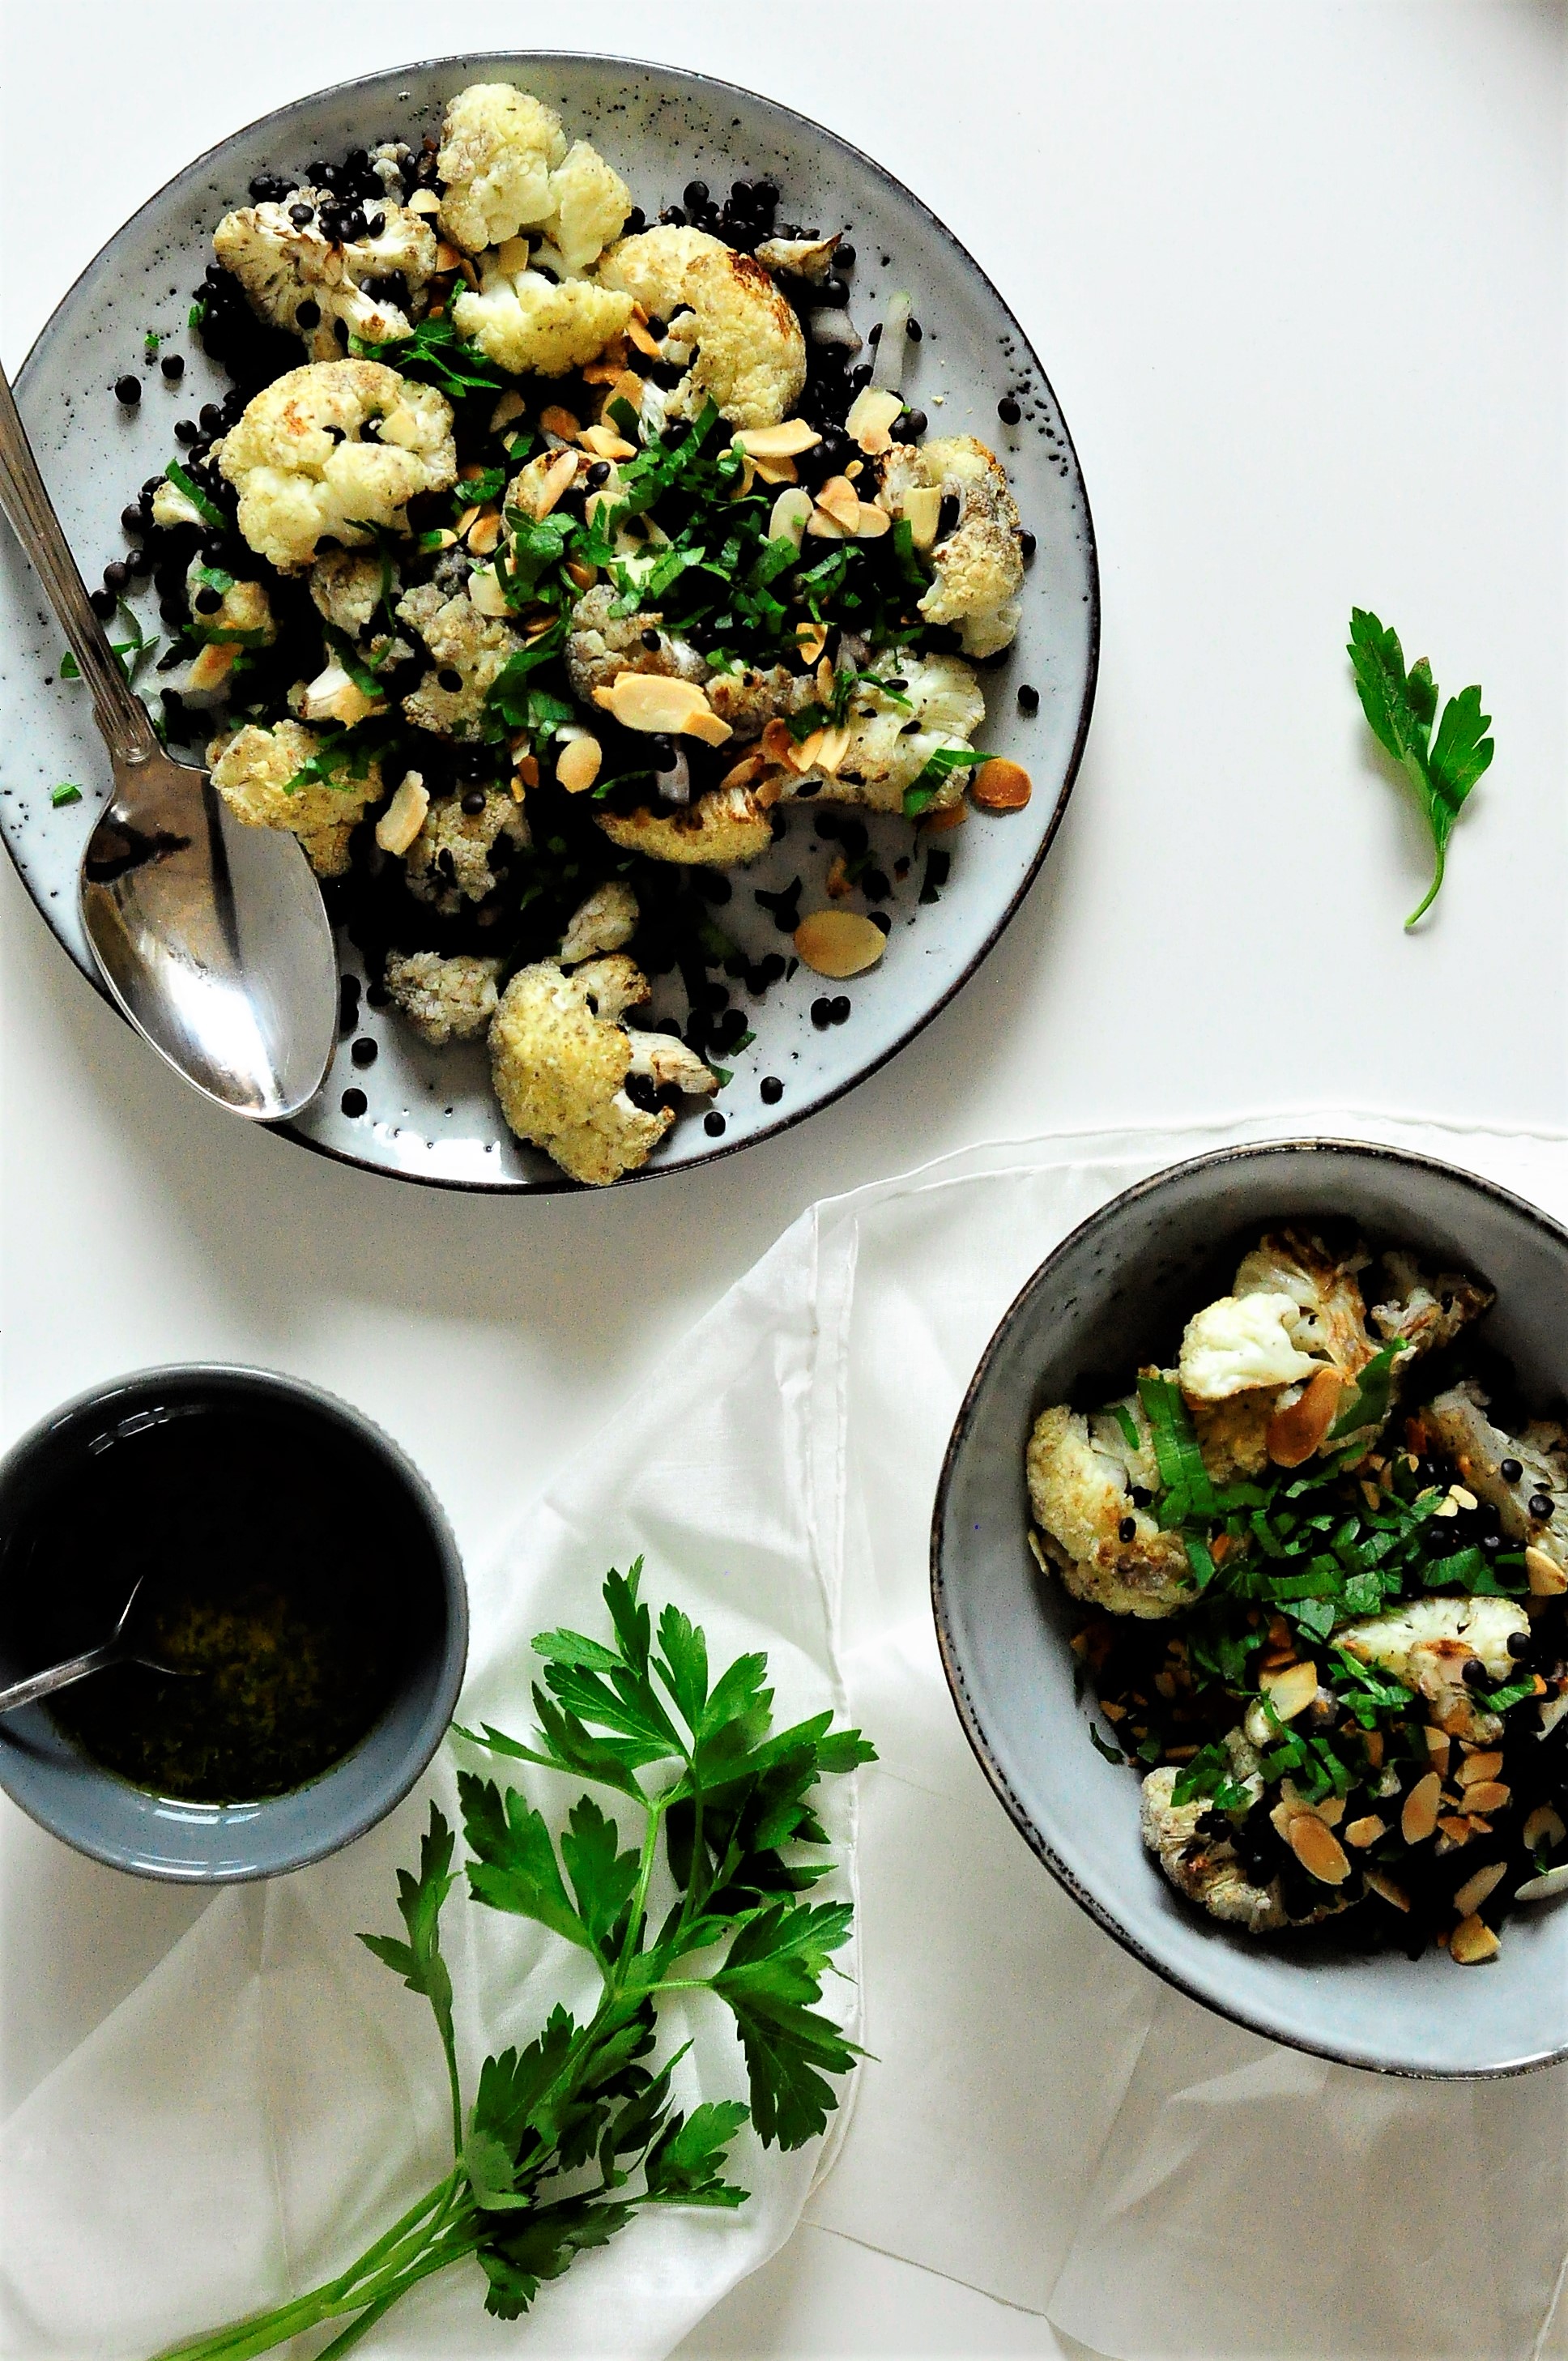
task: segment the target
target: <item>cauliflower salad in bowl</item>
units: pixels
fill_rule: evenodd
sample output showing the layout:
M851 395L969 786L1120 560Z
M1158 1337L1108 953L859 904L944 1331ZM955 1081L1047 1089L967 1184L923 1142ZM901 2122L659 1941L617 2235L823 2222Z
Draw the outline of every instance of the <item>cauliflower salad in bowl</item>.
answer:
M1429 1270L1397 1243L1375 1257L1360 1236L1286 1224L1264 1235L1240 1262L1228 1293L1192 1311L1171 1367L1145 1367L1117 1400L1040 1411L1026 1449L1032 1547L1041 1570L1085 1609L1070 1645L1110 1735L1091 1728L1098 1750L1142 1774L1142 1839L1167 1879L1197 1907L1252 1937L1330 1928L1337 1944L1442 1949L1460 1965L1494 1958L1507 1915L1568 1891L1568 1426L1525 1413L1508 1367L1475 1333L1494 1297L1464 1272Z
M639 1169L685 1110L721 1134L725 1059L753 1038L747 1007L800 968L827 981L811 1019L825 1027L850 1014L841 983L883 960L896 899L934 900L971 810L998 826L1030 799L1028 773L984 752L981 672L1013 643L1032 548L1000 459L973 434L936 434L901 391L919 323L896 294L864 344L850 315L854 251L842 234L780 219L780 188L751 180L717 200L699 181L650 225L611 160L511 82L478 81L451 95L438 132L252 180L247 201L223 216L192 323L233 390L175 431L181 450L125 515L170 631L156 717L174 745L203 760L236 818L296 833L366 966L369 994L433 1047L484 1039L504 1121L575 1181L601 1186ZM821 873L762 893L777 949L748 952L728 911L798 806L809 806ZM894 855L867 828L883 819L905 830Z

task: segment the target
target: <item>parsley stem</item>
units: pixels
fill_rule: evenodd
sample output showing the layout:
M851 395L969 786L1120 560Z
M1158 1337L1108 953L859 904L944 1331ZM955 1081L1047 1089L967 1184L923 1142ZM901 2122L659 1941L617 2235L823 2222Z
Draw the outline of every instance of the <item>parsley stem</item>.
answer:
M1405 921L1406 931L1414 928L1436 898L1443 881L1445 860L1445 847L1440 842L1436 850L1434 873L1429 890L1418 906Z

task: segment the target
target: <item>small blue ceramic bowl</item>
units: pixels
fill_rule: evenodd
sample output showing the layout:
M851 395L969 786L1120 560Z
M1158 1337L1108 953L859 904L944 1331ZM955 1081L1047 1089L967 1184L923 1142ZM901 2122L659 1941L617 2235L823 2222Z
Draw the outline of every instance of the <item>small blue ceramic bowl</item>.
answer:
M280 1374L220 1365L190 1365L136 1373L70 1401L24 1435L0 1464L0 1684L41 1669L24 1593L38 1581L33 1563L12 1546L18 1533L88 1460L165 1421L205 1411L253 1407L261 1417L285 1419L310 1446L344 1461L345 1480L375 1490L377 1513L408 1539L400 1586L387 1594L398 1625L389 1697L378 1719L349 1752L307 1784L259 1801L210 1804L159 1796L119 1777L78 1748L41 1704L0 1718L0 1786L40 1825L92 1858L143 1876L192 1883L223 1883L279 1875L326 1856L363 1835L395 1807L425 1769L448 1726L463 1678L467 1647L467 1599L458 1551L439 1503L412 1462L366 1417L324 1391ZM236 1517L254 1513L254 1503L236 1502Z

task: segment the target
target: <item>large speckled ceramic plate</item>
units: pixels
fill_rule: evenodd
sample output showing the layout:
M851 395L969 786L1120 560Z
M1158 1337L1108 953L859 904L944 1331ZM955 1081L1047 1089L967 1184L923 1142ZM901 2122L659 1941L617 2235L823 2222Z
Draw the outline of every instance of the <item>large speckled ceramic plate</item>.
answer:
M418 140L467 81L510 78L554 104L569 131L602 147L651 218L696 176L714 186L768 172L781 183L784 218L848 232L858 251L851 310L863 336L897 288L910 290L923 331L905 388L938 433L974 431L1006 457L1025 523L1037 537L1018 642L1004 665L982 674L990 709L981 743L1026 764L1036 790L1025 812L972 818L941 841L953 863L938 901L918 903L925 865L907 822L878 821L872 833L890 874L895 852L916 851L894 895L888 953L876 970L848 985L851 1017L824 1032L811 1023L811 1003L829 988L804 970L746 1009L757 1038L730 1060L722 1136L708 1136L700 1112L677 1121L645 1170L653 1174L713 1158L782 1129L839 1096L900 1049L972 974L1017 908L1049 846L1080 761L1092 702L1098 644L1098 583L1090 511L1067 425L1027 338L982 270L918 199L876 164L792 111L730 86L670 69L586 56L504 54L448 59L387 72L310 96L250 126L190 165L122 228L68 292L27 357L16 390L41 466L89 582L124 548L118 511L174 452L172 425L227 387L185 332L189 293L210 258L212 228L259 170L293 169L390 136ZM60 637L11 537L0 534L0 833L41 913L79 967L95 980L75 904L76 868L108 783L82 690L57 682ZM390 1013L365 1010L358 1032L378 1045L371 1065L354 1065L345 1038L323 1092L287 1133L314 1149L412 1180L483 1190L532 1191L569 1186L545 1157L510 1137L490 1093L482 1047L427 1049ZM723 923L753 956L787 945L752 894L823 874L808 813L798 808L767 860L736 875ZM184 383L170 389L141 358L148 328L188 359ZM146 378L140 407L124 411L110 389L131 368ZM49 789L65 779L83 786L82 802L54 809ZM997 403L1011 394L1022 412L1015 426L999 423ZM1038 712L1018 711L1019 684L1038 688ZM784 1084L773 1104L760 1095L764 1076ZM344 1112L348 1090L365 1094L364 1113ZM345 943L344 972L363 972Z

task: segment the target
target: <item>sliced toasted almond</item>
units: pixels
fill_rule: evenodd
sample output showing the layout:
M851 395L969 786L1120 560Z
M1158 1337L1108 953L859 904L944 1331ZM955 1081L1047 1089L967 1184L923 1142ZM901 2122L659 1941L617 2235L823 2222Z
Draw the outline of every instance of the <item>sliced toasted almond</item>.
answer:
M1469 1817L1462 1813L1441 1815L1437 1823L1440 1852L1458 1848L1469 1842L1478 1828L1484 1828L1486 1823L1473 1823Z
M597 457L612 460L633 457L637 448L611 427L599 423L585 427L577 437L580 445Z
M845 421L845 430L865 454L873 456L887 452L893 441L891 430L905 408L901 395L885 389L869 385L862 388L850 406Z
M405 210L426 215L439 214L442 201L435 192L426 189L415 190L407 201Z
M840 475L828 478L817 492L817 507L840 526L846 533L851 533L856 530L861 504L858 493L846 477Z
M435 263L436 276L459 269L465 258L459 250L444 238L437 242Z
M662 346L650 334L645 316L634 312L628 324L625 333L628 342L639 352L652 361L662 357Z
M429 809L430 796L418 772L408 771L375 828L375 839L381 850L398 856L406 852L419 834Z
M719 782L720 792L750 787L760 778L765 767L764 758L755 751L750 751L726 773Z
M514 236L502 241L495 250L496 265L504 275L512 276L527 269L530 257L530 241L526 236Z
M598 739L585 732L567 740L557 757L555 770L556 781L567 793L575 795L585 792L594 785L601 766L602 752Z
M925 836L948 832L966 823L969 815L967 805L961 801L949 807L930 809L919 822L919 833Z
M810 494L799 487L790 487L781 491L773 503L769 521L769 537L775 540L787 538L798 550L806 529L814 504ZM802 631L814 627L802 626Z
M804 964L817 973L834 979L848 978L870 969L881 959L885 949L885 938L869 917L843 910L825 909L808 913L795 928L793 939L796 953Z
M813 767L829 775L835 774L850 750L850 732L847 726L839 725L820 732Z
M630 368L622 368L609 383L606 393L606 407L618 401L624 401L634 412L640 409L646 390L644 379Z
M592 588L598 579L598 568L581 559L572 559L567 562L565 571L575 586L583 590Z
M564 442L575 442L583 432L582 422L572 412L560 404L550 404L540 412L539 424L544 433L557 436Z
M665 675L622 672L609 687L595 690L595 702L609 710L623 727L655 734L688 734L716 747L728 741L734 732L713 710L699 686Z
M844 527L819 506L814 506L806 531L810 537L830 541L841 540L847 537Z
M804 774L816 768L818 752L828 733L823 729L809 732L806 738L797 742L792 739L786 759L797 772Z
M1478 1502L1475 1495L1464 1486L1456 1484L1451 1487L1450 1495L1462 1511L1469 1512L1476 1509Z
M1381 1770L1384 1759L1384 1734L1379 1730L1374 1730L1364 1733L1363 1741L1368 1766L1374 1770Z
M1376 1815L1366 1815L1347 1825L1344 1831L1345 1842L1361 1849L1368 1848L1378 1840L1387 1831L1387 1823Z
M1529 1903L1552 1898L1568 1889L1568 1862L1563 1862L1522 1883L1515 1891L1516 1901Z
M1543 1549L1532 1544L1527 1546L1524 1554L1528 1583L1530 1594L1540 1597L1558 1596L1568 1590L1568 1572Z
M1289 1468L1301 1466L1318 1451L1334 1420L1344 1382L1339 1369L1327 1367L1316 1370L1295 1402L1275 1414L1266 1429L1265 1446L1269 1459L1278 1466Z
M1488 1865L1475 1872L1456 1892L1453 1898L1454 1908L1462 1917L1468 1917L1477 1912L1501 1882L1506 1872L1506 1863L1498 1862Z
M1543 1804L1535 1807L1527 1817L1522 1830L1524 1844L1532 1850L1543 1846L1553 1848L1563 1842L1568 1831L1561 1816L1552 1806Z
M466 535L468 549L477 555L487 556L493 553L500 539L503 529L502 519L498 511L491 510L480 514Z
M814 664L821 655L827 642L827 625L814 620L797 626L797 647L806 664Z
M489 418L488 430L492 434L498 434L525 414L526 405L522 396L514 389L504 392L496 402Z
M1432 1513L1435 1518L1455 1518L1459 1513L1459 1505L1450 1492L1440 1500Z
M1499 1750L1468 1752L1459 1764L1456 1782L1463 1788L1496 1779L1503 1767L1503 1755Z
M1367 1888L1393 1907L1408 1913L1410 1907L1409 1897L1395 1881L1377 1869L1368 1866L1363 1872L1364 1882Z
M1031 800L1032 785L1029 774L1021 765L1003 758L992 758L974 771L971 790L973 800L981 808L991 811L1020 810Z
M1318 1693L1319 1678L1317 1665L1310 1661L1293 1664L1280 1671L1263 1674L1260 1685L1280 1721L1287 1722L1296 1718L1312 1704Z
M751 478L772 488L796 484L799 477L795 462L791 456L776 459L751 459L748 456L746 464Z
M537 520L549 514L574 482L577 471L578 456L574 450L565 449L560 451L542 476L529 488L525 504Z
M1449 1767L1452 1741L1446 1732L1429 1724L1425 1729L1424 1735L1431 1766L1440 1775L1446 1776Z
M914 546L920 551L929 550L936 541L941 510L942 493L938 486L920 486L905 492L902 497L902 514L909 525Z
M1289 1820L1287 1839L1300 1863L1317 1881L1337 1886L1350 1875L1350 1862L1340 1843L1324 1821L1310 1812L1302 1812Z
M1508 1784L1494 1780L1476 1781L1466 1786L1464 1798L1466 1810L1474 1814L1493 1814L1505 1810L1511 1799L1511 1789Z
M428 537L422 538L422 547L436 551L455 546L459 536L455 530L445 528L436 530Z
M776 764L787 764L793 768L796 745L786 722L778 717L774 717L765 725L759 742L759 750L767 762Z
M525 749L513 752L514 794L520 782L523 789L536 788L540 781L537 756Z
M465 508L455 520L454 530L456 538L462 539L482 513L480 507L476 504Z
M508 618L511 613L503 587L493 566L479 566L471 572L466 588L470 602L479 613L492 619Z
M796 456L816 448L822 439L819 433L803 419L794 418L770 426L740 430L731 436L733 445L755 459L770 461Z
M854 537L861 539L879 539L891 531L892 519L888 512L878 505L861 500L859 507L857 525L854 529Z
M1500 1948L1498 1937L1482 1919L1473 1914L1464 1917L1453 1932L1449 1947L1451 1956L1458 1964L1471 1964L1486 1960L1497 1955Z
M1402 1808L1400 1824L1403 1839L1409 1846L1429 1839L1436 1830L1441 1797L1441 1779L1434 1770L1420 1779L1405 1798Z

